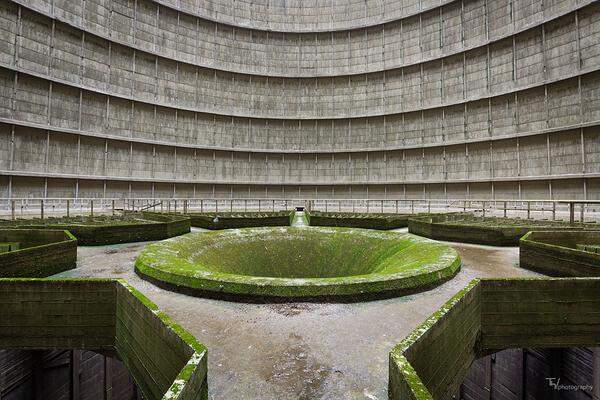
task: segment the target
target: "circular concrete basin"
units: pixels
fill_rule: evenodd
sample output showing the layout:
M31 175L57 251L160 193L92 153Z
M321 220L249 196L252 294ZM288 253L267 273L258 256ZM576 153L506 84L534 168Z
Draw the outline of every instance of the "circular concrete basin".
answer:
M188 234L149 245L143 250L136 262L136 272L144 278L171 289L212 297L302 298L381 296L397 295L431 287L453 277L460 267L460 259L456 251L444 244L409 234L349 228L282 227L278 228L250 228Z

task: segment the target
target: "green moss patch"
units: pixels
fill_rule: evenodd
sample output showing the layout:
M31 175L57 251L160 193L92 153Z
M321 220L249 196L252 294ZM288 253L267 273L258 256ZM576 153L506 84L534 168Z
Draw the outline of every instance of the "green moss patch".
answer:
M142 212L135 212L117 216L111 216L101 215L92 217L84 216L36 219L19 219L12 221L0 220L0 228L15 229L55 229L68 230L77 238L79 245L101 245L141 241L160 240L190 232L190 222L188 218L178 215L164 215Z
M0 242L0 253L3 253L11 251L19 250L20 246L20 242Z
M432 239L500 246L518 246L520 238L528 232L533 230L544 231L600 231L600 226L593 223L570 223L562 221L534 220L507 218L485 217L478 217L468 213L450 213L446 214L434 214L411 217L409 221L409 232Z
M203 295L227 294L240 297L291 298L300 299L326 297L359 297L385 293L389 295L418 290L438 284L454 276L460 267L461 261L456 251L445 245L407 234L345 228L254 228L231 230L224 232L194 233L147 246L136 261L136 271L143 277L178 290L190 291Z
M600 254L600 244L593 244L595 245L587 244L577 244L576 247L578 249L584 251L593 253Z
M24 277L37 278L46 277L76 267L77 251L77 239L67 231L61 230L37 229L0 229L0 277Z

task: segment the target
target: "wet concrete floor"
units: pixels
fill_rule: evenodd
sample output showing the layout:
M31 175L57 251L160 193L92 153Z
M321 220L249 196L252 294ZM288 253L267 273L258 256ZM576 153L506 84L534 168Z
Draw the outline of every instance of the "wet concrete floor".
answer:
M315 303L247 304L197 298L163 290L141 279L133 272L134 259L147 243L129 244L78 248L78 268L56 276L67 277L116 277L126 279L209 348L209 399L295 400L314 399L361 399L378 400L387 399L388 351L415 327L472 279L478 277L502 277L536 275L531 272L518 268L518 248L505 248L451 243L459 252L463 261L462 269L455 278L430 291L398 298L350 304Z

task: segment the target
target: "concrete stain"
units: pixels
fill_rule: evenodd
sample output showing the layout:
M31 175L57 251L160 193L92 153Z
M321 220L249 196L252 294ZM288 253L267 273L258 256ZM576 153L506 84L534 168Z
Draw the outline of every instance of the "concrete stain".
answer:
M317 360L303 341L301 336L291 332L288 336L289 341L288 345L278 351L273 352L266 358L273 364L270 366L266 365L262 372L265 382L281 387L288 387L287 392L295 398L302 400L311 400L317 398L322 398L326 381L332 373L331 367L323 364Z

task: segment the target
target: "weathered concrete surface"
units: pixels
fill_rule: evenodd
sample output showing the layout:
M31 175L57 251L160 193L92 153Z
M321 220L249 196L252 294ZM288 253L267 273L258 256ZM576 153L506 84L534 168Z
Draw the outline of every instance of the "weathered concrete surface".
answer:
M517 268L518 249L462 244L453 245L459 252L464 263L463 269L454 279L430 291L405 297L357 304L322 304L300 303L264 305L234 303L192 297L160 289L138 278L133 271L133 262L145 243L80 248L77 268L60 276L111 276L125 278L209 348L209 390L211 399L278 399L387 399L388 357L389 350L443 303L475 277L499 277L531 275L535 273Z

